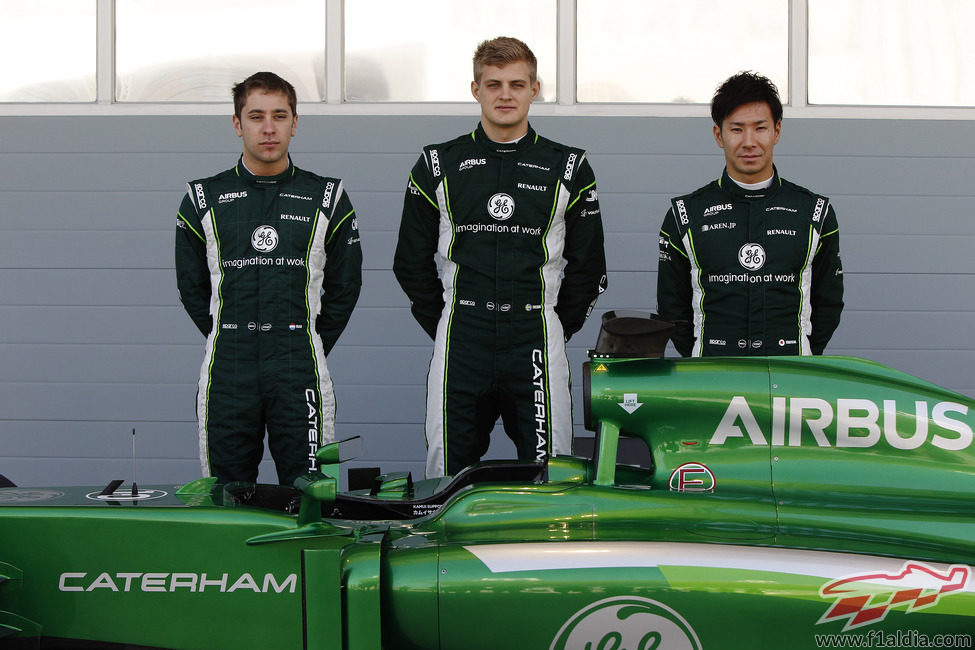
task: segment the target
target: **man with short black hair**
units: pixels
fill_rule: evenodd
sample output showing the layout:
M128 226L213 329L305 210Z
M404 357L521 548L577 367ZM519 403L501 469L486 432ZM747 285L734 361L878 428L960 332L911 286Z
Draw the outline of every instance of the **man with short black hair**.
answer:
M474 54L471 91L481 108L481 122L473 132L450 141L426 147L412 171L406 194L393 269L411 303L413 315L435 343L428 379L426 415L427 477L452 475L481 458L488 449L490 434L499 415L520 459L534 461L571 452L572 428L565 340L582 326L596 299L606 286L603 233L594 175L584 152L540 137L528 124L528 110L540 91L534 54L521 40L503 37L481 43ZM442 268L438 275L435 254Z
M288 151L297 123L294 86L271 72L258 72L234 87L234 129L244 146L236 167L209 178L189 182L178 214L176 236L176 271L180 298L188 314L207 339L197 398L202 474L217 477L220 482L256 482L266 433L280 484L291 485L298 476L318 469L315 453L321 445L334 440L335 400L325 359L345 327L357 301L361 284L361 253L355 213L339 179L319 176L293 166Z
M782 107L775 84L761 75L743 71L720 84L711 105L715 142L724 151L726 166L721 178L690 194L673 199L660 231L657 294L658 315L679 325L672 339L678 352L685 356L822 354L838 324L843 305L843 281L837 220L829 199L781 178L773 162L773 150L781 135Z

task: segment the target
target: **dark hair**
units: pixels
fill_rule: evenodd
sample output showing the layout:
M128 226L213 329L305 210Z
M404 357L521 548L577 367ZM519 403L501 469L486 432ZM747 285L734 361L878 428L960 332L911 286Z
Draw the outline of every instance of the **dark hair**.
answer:
M745 71L732 76L726 80L717 88L711 103L711 115L715 124L720 128L727 117L739 107L745 104L760 102L766 103L770 108L774 124L781 122L783 110L776 86L766 77L753 72Z
M510 37L498 37L493 39L481 42L476 49L473 58L473 67L474 81L479 84L484 65L502 67L513 62L524 61L529 65L530 82L534 84L537 79L537 59L529 47L521 40Z
M269 93L279 92L285 94L293 114L297 115L296 106L297 102L295 89L293 85L273 72L257 72L233 87L233 94L235 114L239 120L241 112L249 94L254 91Z

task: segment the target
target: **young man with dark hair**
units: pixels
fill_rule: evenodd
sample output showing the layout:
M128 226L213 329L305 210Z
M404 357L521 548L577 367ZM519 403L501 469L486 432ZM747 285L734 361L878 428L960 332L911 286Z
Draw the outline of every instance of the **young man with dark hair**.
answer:
M271 94L279 93L284 96L293 115L297 117L297 101L296 92L292 84L274 73L268 72L257 72L233 87L232 92L236 118L240 119L245 104L251 93L256 92Z
M843 282L837 219L829 200L781 178L773 162L773 150L781 135L782 107L775 84L761 75L743 71L720 84L712 102L713 133L718 146L724 150L726 166L721 178L690 194L673 199L660 231L657 295L659 316L679 324L673 341L678 352L685 356L822 354L838 324L843 304Z
M196 401L203 475L216 476L220 482L256 482L263 451L265 429L280 484L289 485L302 474L318 469L315 453L321 445L334 439L335 404L332 385L325 360L348 321L358 297L361 283L361 253L355 213L339 179L323 177L294 167L288 149L297 124L295 91L291 84L270 72L259 72L234 87L234 129L244 146L236 167L209 178L189 182L178 214L176 234L176 271L180 299L194 323L207 338Z
M445 143L427 146L413 169L408 184L393 267L397 278L410 300L415 318L435 343L428 376L426 415L427 477L452 475L481 458L490 445L490 434L499 415L522 460L538 461L571 451L572 428L565 340L582 326L598 295L607 287L603 235L594 174L583 151L541 138L528 123L528 110L540 91L534 54L521 40L503 37L481 43L474 56L471 92L481 106L481 124L471 133Z

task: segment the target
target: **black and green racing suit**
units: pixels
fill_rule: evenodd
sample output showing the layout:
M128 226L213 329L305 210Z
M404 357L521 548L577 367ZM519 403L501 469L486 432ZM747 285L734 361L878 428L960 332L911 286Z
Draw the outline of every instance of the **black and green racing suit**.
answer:
M409 298L415 319L436 342L428 375L426 415L427 476L453 475L488 451L490 433L499 415L520 459L545 461L550 454L571 453L572 425L565 340L582 326L596 299L606 286L606 268L601 217L593 172L584 151L550 141L531 130L516 143L501 144L490 141L479 124L474 132L441 144L426 147L412 171L405 198L394 264L395 275Z
M763 190L748 190L735 183L725 171L721 178L690 194L673 199L660 231L657 295L659 316L681 324L672 338L678 352L685 356L759 355L821 355L839 322L843 303L843 280L837 219L828 199L783 179L774 171L771 186Z
M234 168L212 177L190 182L178 213L175 252L179 297L194 323L207 338L197 397L197 413L203 474L215 476L222 482L256 480L262 455L265 428L280 484L290 485L298 476L318 468L315 453L319 446L334 439L335 397L325 360L352 314L361 287L361 253L356 215L339 179L321 177L291 165L283 174L269 177L251 175L240 161Z

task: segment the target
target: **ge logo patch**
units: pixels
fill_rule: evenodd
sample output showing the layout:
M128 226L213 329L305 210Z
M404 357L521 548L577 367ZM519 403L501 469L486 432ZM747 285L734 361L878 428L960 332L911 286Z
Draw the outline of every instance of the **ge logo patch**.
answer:
M761 269L766 261L766 253L761 245L756 243L748 243L740 248L738 256L740 264L747 270L754 271Z
M559 631L550 646L550 650L564 650L580 648L607 648L689 650L700 650L701 644L695 632L684 618L671 608L654 600L633 596L622 596L609 598L593 603L575 614Z
M274 227L267 225L261 225L252 233L251 241L253 248L259 252L267 253L272 251L277 247L279 239L277 231Z
M499 221L508 219L513 215L515 208L515 203L513 199L510 195L503 193L498 193L491 197L487 205L488 212L492 218Z

